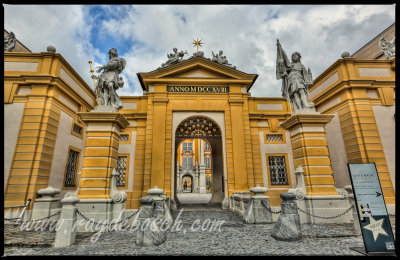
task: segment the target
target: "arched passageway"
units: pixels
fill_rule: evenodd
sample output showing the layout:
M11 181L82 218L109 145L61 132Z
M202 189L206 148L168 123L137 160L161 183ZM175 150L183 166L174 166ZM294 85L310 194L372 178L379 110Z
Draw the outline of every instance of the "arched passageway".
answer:
M175 133L175 160L176 164L175 171L175 200L178 204L183 203L221 203L224 197L222 151L222 137L220 127L210 118L203 116L192 116L182 121L178 126ZM194 200L187 200L188 195L183 199L182 194L188 194L188 192L184 192L183 182L179 181L185 175L192 176L192 186L191 195Z

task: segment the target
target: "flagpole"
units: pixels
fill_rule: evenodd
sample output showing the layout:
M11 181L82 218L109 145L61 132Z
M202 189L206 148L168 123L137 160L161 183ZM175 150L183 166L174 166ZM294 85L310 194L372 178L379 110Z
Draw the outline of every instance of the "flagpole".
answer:
M87 61L89 62L91 70L90 71L92 75L92 78L94 83L96 98L96 103L98 103L97 100L98 96L97 87L95 79L94 72L92 65L92 61L91 60Z

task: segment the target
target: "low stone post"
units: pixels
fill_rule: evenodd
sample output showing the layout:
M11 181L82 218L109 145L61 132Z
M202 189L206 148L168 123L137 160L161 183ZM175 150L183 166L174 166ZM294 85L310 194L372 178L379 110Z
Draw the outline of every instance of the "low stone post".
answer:
M295 241L300 240L302 236L300 220L296 204L294 200L296 197L296 195L288 192L280 194L280 196L283 200L281 204L281 213L275 225L271 235L274 239L284 241Z
M42 189L38 190L37 193L40 197L34 201L32 212L31 219L39 219L47 217L51 215L56 211L58 211L61 205L60 204L60 199L58 198L54 198L54 196L60 193L60 189L56 189L50 186L49 187Z
M136 244L142 246L149 246L160 245L166 241L166 235L165 231L160 229L160 226L156 223L156 219L154 209L155 203L153 198L149 196L146 196L138 200L142 204L137 222Z
M60 223L57 230L56 235L54 246L55 248L64 247L68 247L75 242L76 232L77 210L76 204L80 201L78 198L72 196L68 196L61 200L62 205L60 220L59 218Z
M265 192L267 192L267 188L258 186L250 189L250 192L254 193L254 195L250 197L250 200L243 216L244 221L247 223L257 224L258 223L272 223L272 213L266 209L269 208L269 197L264 195Z
M156 186L152 189L149 189L147 193L147 196L151 197L156 203L157 204L158 214L163 214L163 220L166 220L172 223L173 221L169 208L166 202L166 196L163 190Z
M351 185L348 185L343 188L347 191L350 200L351 206L352 204L353 220L355 232L356 235L361 235L361 230L360 226L359 219L355 202L352 187Z

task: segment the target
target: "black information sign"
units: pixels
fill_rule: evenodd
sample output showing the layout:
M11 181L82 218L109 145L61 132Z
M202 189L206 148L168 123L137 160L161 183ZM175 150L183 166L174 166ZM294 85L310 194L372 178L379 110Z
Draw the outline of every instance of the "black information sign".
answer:
M395 245L394 238L381 187L375 163L366 163L362 164L348 164L354 195L365 248L366 253L395 251Z

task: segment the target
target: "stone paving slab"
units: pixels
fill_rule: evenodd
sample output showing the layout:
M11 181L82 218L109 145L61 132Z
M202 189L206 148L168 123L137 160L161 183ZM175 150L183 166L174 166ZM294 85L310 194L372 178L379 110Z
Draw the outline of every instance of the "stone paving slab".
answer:
M223 210L214 211L183 211L178 219L181 220L181 230L167 230L167 239L165 243L158 246L142 247L135 244L136 232L122 231L111 231L102 234L94 244L90 241L94 233L78 233L75 245L67 248L56 248L39 246L34 246L34 242L38 245L42 243L48 245L54 241L55 232L19 231L11 226L5 224L5 245L4 252L5 256L18 255L293 255L297 256L306 255L363 255L349 248L351 247L363 247L362 236L354 236L354 227L350 225L328 225L306 224L302 225L303 238L299 241L289 242L278 241L270 236L274 224L246 224L238 214ZM207 230L194 232L190 227L201 228L201 224L207 223L207 218L210 222L226 220L214 233ZM180 212L172 212L173 219L177 218ZM20 248L16 246L18 241L23 243Z

